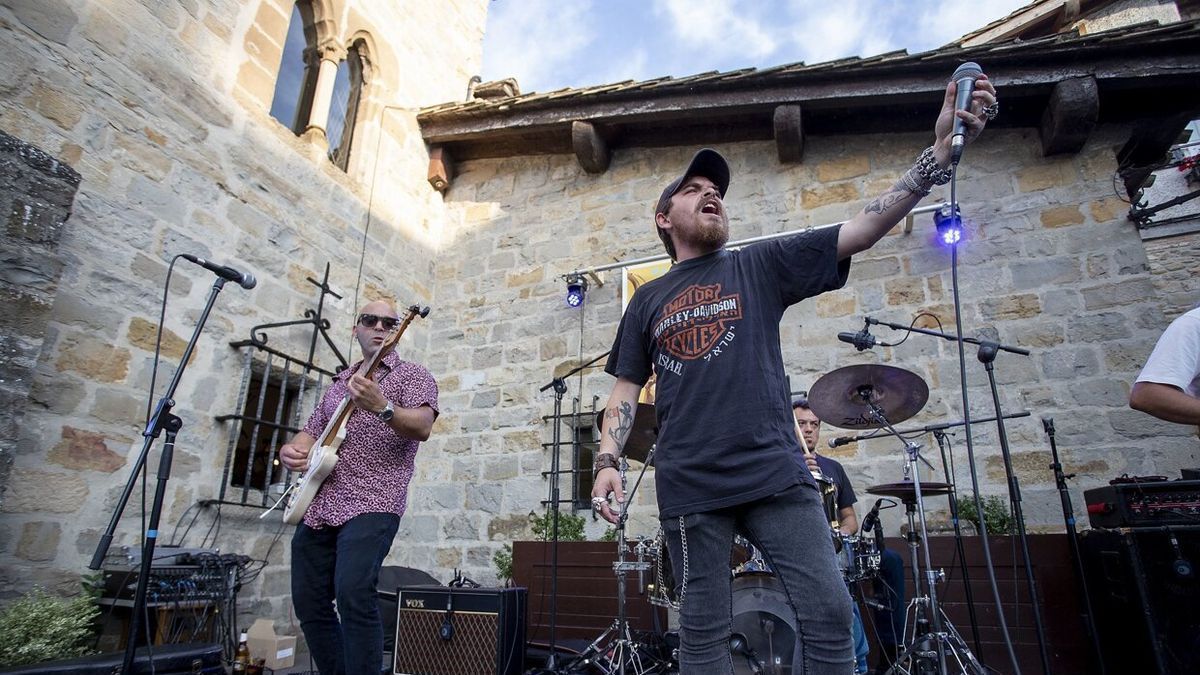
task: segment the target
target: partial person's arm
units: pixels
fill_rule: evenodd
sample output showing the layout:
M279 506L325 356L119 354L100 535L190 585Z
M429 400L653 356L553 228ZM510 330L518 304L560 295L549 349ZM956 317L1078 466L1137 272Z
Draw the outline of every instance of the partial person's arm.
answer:
M597 456L608 454L614 459L619 458L633 426L641 386L630 380L623 378L618 378L613 387L603 415L600 445ZM616 469L604 468L597 472L591 493L593 498L600 498L606 500L597 511L608 522L617 523L618 515L607 501L608 494L613 493L616 503L623 503L624 495L620 482L620 475Z
M387 423L399 436L423 442L429 438L436 415L430 405L423 405L416 408L401 408L393 402L393 416ZM355 374L347 382L348 391L356 406L373 413L382 412L389 401L374 380Z
M859 526L855 510L853 506L847 506L838 511L839 530L846 535L853 535L858 532Z
M837 249L838 259L842 260L871 247L899 222L925 195L906 189L903 181L899 181L888 190L870 202L840 229ZM956 82L950 82L947 87L941 111L935 125L936 140L933 146L933 155L938 167L943 169L949 166L951 154L950 148L953 122L956 117L964 121L967 132L965 140L968 144L981 133L985 125L982 109L996 101L995 90L985 75L976 80L969 111L955 111Z
M1152 382L1140 381L1133 385L1130 396L1130 407L1167 421L1200 426L1200 399L1191 396L1175 386Z
M289 470L302 472L306 470L308 465L308 455L317 438L301 430L289 442L280 447L279 454L279 459Z

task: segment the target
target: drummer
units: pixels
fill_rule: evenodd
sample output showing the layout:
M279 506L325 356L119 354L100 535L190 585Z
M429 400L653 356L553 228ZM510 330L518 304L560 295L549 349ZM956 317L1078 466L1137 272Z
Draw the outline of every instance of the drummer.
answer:
M816 451L820 436L821 421L811 409L807 397L797 396L791 401L804 461L810 471L821 474L834 485L833 507L836 511L837 526L842 535L855 535L859 527L854 505L857 499L850 481L842 465L836 460L820 455ZM862 674L868 672L867 659L869 647L858 606L854 603L852 629L855 658L855 673Z
M838 528L844 536L857 533L859 525L854 506L857 500L851 483L842 465L834 459L823 456L816 452L820 438L821 421L811 409L807 397L797 396L792 402L805 462L810 471L818 470L835 485ZM893 551L884 548L881 553L881 578L876 580L877 592L886 609L876 611L876 627L882 651L877 667L877 672L883 673L894 661L902 635L904 618L903 603L904 583L902 558ZM858 608L855 603L853 627L857 672L865 672L864 665L869 649Z
M799 432L798 439L804 452L804 460L810 471L822 474L832 483L835 489L835 503L836 514L828 514L836 518L840 532L845 535L853 535L857 533L859 525L854 506L857 500L854 490L842 465L837 460L817 454L817 445L819 441L821 421L810 408L807 398L803 396L797 396L792 399L793 412Z

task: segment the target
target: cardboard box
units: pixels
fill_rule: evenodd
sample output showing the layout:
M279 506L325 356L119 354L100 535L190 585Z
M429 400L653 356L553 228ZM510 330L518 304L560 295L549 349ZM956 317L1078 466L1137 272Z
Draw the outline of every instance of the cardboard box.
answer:
M296 636L279 636L275 633L272 620L259 618L247 631L247 643L252 659L262 658L266 660L266 666L273 670L293 667L295 658Z

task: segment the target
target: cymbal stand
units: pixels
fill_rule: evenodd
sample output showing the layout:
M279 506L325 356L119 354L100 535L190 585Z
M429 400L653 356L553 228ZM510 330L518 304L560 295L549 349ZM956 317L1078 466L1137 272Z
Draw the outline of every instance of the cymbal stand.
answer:
M932 471L934 467L920 455L921 444L905 441L905 479L913 482L915 499L905 505L909 528L907 537L914 580L914 596L907 611L913 614L912 624L906 619L905 643L888 672L909 675L913 673L931 673L935 661L938 674L949 675L947 656L954 660L956 666L955 673L976 673L984 675L984 670L943 612L938 602L937 583L945 579L944 571L933 568L928 545L927 527L921 490L920 462L924 462ZM858 395L866 406L868 415L899 438L901 438L874 400L874 388L869 385L859 386ZM918 548L923 556L926 595L921 595L921 561ZM910 624L912 628L911 634L907 629Z
M637 561L627 561L625 532L629 506L647 468L651 464L655 450L652 446L631 491L625 492L625 500L620 506L619 517L616 526L617 560L612 566L617 579L617 616L613 623L577 658L577 665L590 665L606 675L631 673L637 675L666 672L666 665L632 638L627 617L626 588L626 574L636 571L640 576L651 568L651 564L645 560L645 547L642 542L637 545ZM625 489L628 460L622 455L620 470L622 489Z

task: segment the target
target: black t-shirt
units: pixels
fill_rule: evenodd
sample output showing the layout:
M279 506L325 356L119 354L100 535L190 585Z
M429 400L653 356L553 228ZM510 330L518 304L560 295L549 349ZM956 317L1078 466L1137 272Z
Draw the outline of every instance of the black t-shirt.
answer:
M636 291L621 322L606 368L607 373L644 385L652 371L657 375L655 406L659 430L654 460L660 518L708 511L753 501L812 478L793 459L799 449L781 355L779 323L786 308L804 299L845 285L850 259L838 263L836 249L839 226L763 242L735 251L724 249L674 265L664 276L644 284Z
M834 459L818 454L816 459L822 474L836 486L836 506L839 512L844 508L852 506L858 501L850 481L842 465ZM803 455L799 459L803 465Z

